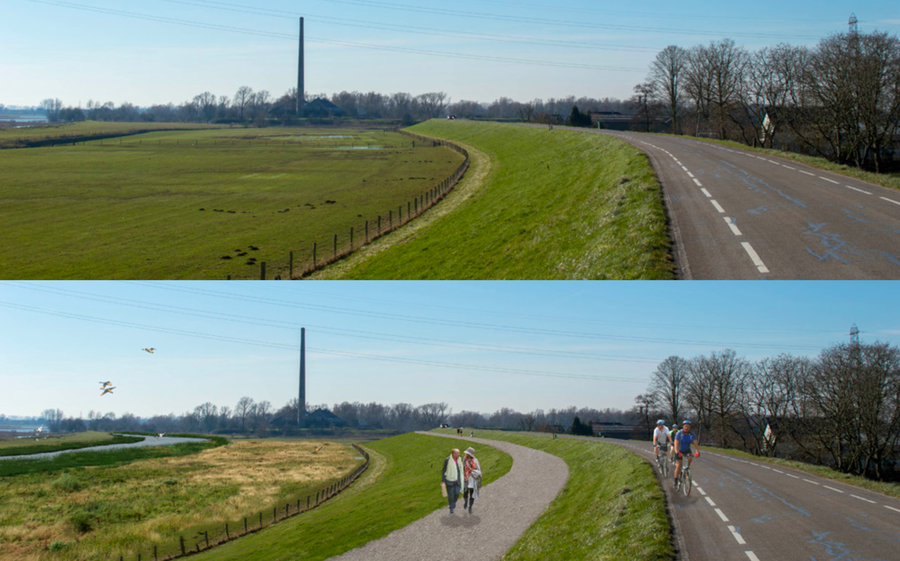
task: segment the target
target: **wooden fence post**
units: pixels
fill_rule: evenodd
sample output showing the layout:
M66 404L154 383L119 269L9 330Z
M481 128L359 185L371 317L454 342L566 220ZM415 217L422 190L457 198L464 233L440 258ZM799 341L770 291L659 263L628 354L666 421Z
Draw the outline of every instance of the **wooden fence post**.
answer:
M337 234L335 234L334 237L334 257L336 257L337 253Z
M366 243L370 242L369 241L368 222L366 219L365 224L365 235Z
M226 537L226 541L230 540L229 528L228 523L225 523L225 529Z
M378 216L378 221L377 230L379 237L381 234L381 215Z
M352 227L350 227L350 246L351 252L353 249L353 238L354 228Z
M263 515L261 511L259 514L259 527L262 528L262 521Z
M260 266L261 264L260 275L260 280L266 280L266 263L261 261Z
M180 540L180 547L182 555L186 555L184 540L183 536L179 536Z
M247 517L244 517L244 528L245 534L246 534L248 530Z
M389 226L392 230L393 229L392 216L392 210L389 210Z
M289 279L293 278L293 251L289 252Z
M314 242L313 251L313 265L314 270L317 265L317 255L316 257L317 249L317 243Z

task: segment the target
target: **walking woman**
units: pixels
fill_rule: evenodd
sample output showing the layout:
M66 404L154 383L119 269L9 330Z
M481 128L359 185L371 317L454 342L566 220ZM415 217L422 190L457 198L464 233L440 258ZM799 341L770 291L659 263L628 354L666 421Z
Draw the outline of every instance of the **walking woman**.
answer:
M475 457L474 449L470 447L465 451L464 468L464 509L468 509L469 514L472 514L472 509L475 499L479 497L479 493L482 482L482 474L480 464Z

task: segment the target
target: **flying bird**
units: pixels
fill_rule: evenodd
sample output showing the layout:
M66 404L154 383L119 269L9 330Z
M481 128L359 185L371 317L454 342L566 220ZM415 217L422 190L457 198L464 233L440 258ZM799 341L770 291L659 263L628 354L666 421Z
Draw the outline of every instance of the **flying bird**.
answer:
M156 348L146 348L142 349L142 350L147 352L151 354L154 353L155 349Z
M107 382L98 382L102 384L101 389L103 389L111 385L111 382L109 381L105 381Z
M101 394L101 396L102 396L108 393L112 394L112 390L116 388L114 387L109 387L107 388L100 388L103 390Z

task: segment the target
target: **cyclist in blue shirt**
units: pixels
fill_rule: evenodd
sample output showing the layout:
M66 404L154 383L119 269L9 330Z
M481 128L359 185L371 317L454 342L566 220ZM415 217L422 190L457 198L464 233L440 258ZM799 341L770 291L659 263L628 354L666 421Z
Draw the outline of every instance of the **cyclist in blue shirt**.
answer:
M675 435L675 440L676 466L674 474L674 485L677 490L678 486L678 480L681 471L683 455L688 455L688 467L692 464L691 445L695 450L694 458L699 456L699 443L696 435L691 432L691 424L689 420L683 421L683 429Z

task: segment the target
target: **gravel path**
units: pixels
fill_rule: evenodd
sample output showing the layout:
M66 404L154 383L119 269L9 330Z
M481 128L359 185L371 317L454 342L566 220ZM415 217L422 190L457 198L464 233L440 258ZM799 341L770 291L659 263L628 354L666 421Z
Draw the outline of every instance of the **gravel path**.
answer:
M0 460L29 459L38 459L54 457L60 454L81 452L88 451L103 451L120 448L132 448L152 446L162 446L193 442L202 442L206 440L201 438L171 437L164 436L164 437L140 435L144 437L144 441L122 444L115 444L103 446L95 446L84 448L15 456L0 456Z
M467 437L457 446L463 452L472 441L478 457L478 445L490 446L507 453L513 458L512 468L506 475L483 488L471 515L463 511L461 498L452 517L447 506L383 538L334 558L343 561L420 561L424 559L465 559L469 561L499 560L546 509L566 483L568 476L568 467L562 459L544 452L505 442ZM421 432L425 435L460 440L458 436ZM439 492L440 474L437 470L434 475L435 494ZM454 445L448 445L447 455Z

